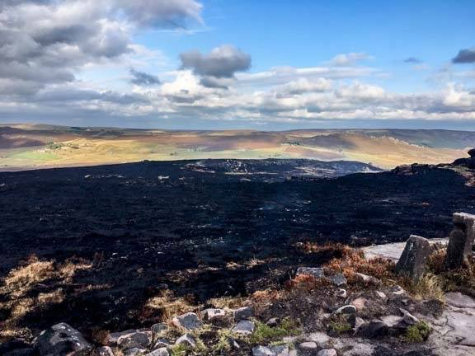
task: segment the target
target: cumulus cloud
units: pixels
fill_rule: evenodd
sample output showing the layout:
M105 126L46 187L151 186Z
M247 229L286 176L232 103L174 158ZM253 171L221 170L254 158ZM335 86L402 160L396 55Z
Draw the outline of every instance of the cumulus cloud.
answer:
M229 79L234 78L235 73L245 71L249 69L251 65L251 57L247 54L231 45L224 45L213 49L209 54L203 54L198 51L191 51L180 54L183 69L190 69L196 74L202 77L202 84L206 86L215 87L227 87L227 83L224 79Z
M115 0L117 7L123 11L130 20L142 26L165 27L185 27L187 20L194 20L200 22L202 21L201 16L202 4L194 0Z
M372 58L372 57L366 54L367 53L357 52L358 53L353 53L341 54L337 55L332 59L330 63L333 65L340 66L351 66L356 64L361 61L367 60Z
M18 89L18 95L33 92L52 84L65 83L74 81L79 70L89 65L117 61L134 51L132 36L134 29L145 27L183 27L189 21L200 21L201 4L194 0L136 0L132 1L118 0L40 0L33 1L12 0L0 1L0 77L5 83L7 79L21 81L21 85L12 87Z
M295 95L304 94L302 93L321 92L328 91L332 86L332 81L328 79L324 78L308 79L310 78L299 78L299 79L289 82L281 87L280 90L283 94Z
M131 67L130 72L130 73L132 77L130 81L133 84L141 86L150 86L157 85L161 83L158 77L152 75L144 72L138 71L132 68Z
M452 62L457 64L470 63L475 63L475 48L470 48L472 49L464 49L460 50L456 56L452 59Z

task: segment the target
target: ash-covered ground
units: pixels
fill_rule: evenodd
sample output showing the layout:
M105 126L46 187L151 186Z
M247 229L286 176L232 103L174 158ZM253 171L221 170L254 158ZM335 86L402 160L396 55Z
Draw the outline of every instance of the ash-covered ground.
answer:
M19 324L38 330L63 320L81 329L96 326L116 330L151 322L138 317L145 301L163 288L168 288L191 300L202 302L212 297L243 295L284 280L300 265L318 265L333 256L320 256L320 260L309 260L294 247L299 241L339 241L356 245L406 240L410 234L418 234L429 238L446 236L452 227L451 216L454 211L475 212L475 188L466 185L466 178L452 170L427 166L414 167L410 172L354 173L378 171L375 167L353 162L324 162L301 160L206 160L200 161L150 162L107 166L43 170L0 174L0 277L4 277L30 254L60 263L73 256L95 262L93 268L79 271L67 285L60 285L65 297L61 302L25 315ZM59 287L54 280L39 284L28 292L34 297ZM9 318L11 310L0 310L0 322Z

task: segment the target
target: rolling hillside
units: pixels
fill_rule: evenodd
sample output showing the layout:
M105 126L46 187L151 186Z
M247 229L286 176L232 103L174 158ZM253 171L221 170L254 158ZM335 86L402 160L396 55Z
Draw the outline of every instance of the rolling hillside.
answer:
M465 156L466 149L475 145L475 132L438 130L306 130L270 132L240 130L220 131L172 131L102 128L86 128L37 125L1 125L0 130L0 170L18 170L53 167L97 165L152 160L162 161L188 159L204 159L233 158L237 159L296 158L315 159L327 161L342 160L358 161L372 164L381 168L388 169L401 164L451 162L456 158Z

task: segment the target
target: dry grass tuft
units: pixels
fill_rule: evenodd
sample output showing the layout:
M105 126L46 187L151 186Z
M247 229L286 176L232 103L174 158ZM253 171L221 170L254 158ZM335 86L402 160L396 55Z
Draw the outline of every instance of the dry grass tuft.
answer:
M18 322L27 315L47 308L52 305L63 303L65 296L62 287L71 282L75 274L79 271L89 269L92 267L91 263L83 259L73 258L66 260L63 264L58 264L51 260L41 260L35 255L31 255L16 268L10 271L0 287L0 298L1 296L0 309L8 312L8 316L2 323L0 330L0 339L8 339L28 335L29 331L18 327ZM47 292L38 292L40 284L41 288L48 287L54 287Z
M176 297L173 291L168 289L165 289L156 296L148 299L145 305L141 314L141 319L147 319L159 313L162 321L165 322L171 322L171 320L174 316L189 312L196 311L199 307L191 305L190 300L192 298Z
M414 281L406 277L401 279L401 284L415 299L422 300L435 299L444 302L445 300L444 294L443 281L441 277L430 273L427 273L421 277L418 281Z
M217 298L212 298L208 300L209 304L216 308L225 309L234 309L245 306L247 303L248 305L248 299L243 297L221 297Z

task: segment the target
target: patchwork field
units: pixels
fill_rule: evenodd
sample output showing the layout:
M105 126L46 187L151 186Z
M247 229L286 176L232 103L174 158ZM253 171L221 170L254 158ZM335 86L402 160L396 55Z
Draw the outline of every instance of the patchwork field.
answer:
M56 167L99 165L114 163L135 162L145 160L168 161L172 160L233 158L237 159L294 158L316 159L325 161L344 160L359 161L387 169L402 164L452 162L455 158L465 156L466 149L473 146L475 142L475 132L438 130L306 130L270 132L239 130L221 131L172 131L102 128L86 128L39 125L1 125L0 130L0 170L4 171Z

